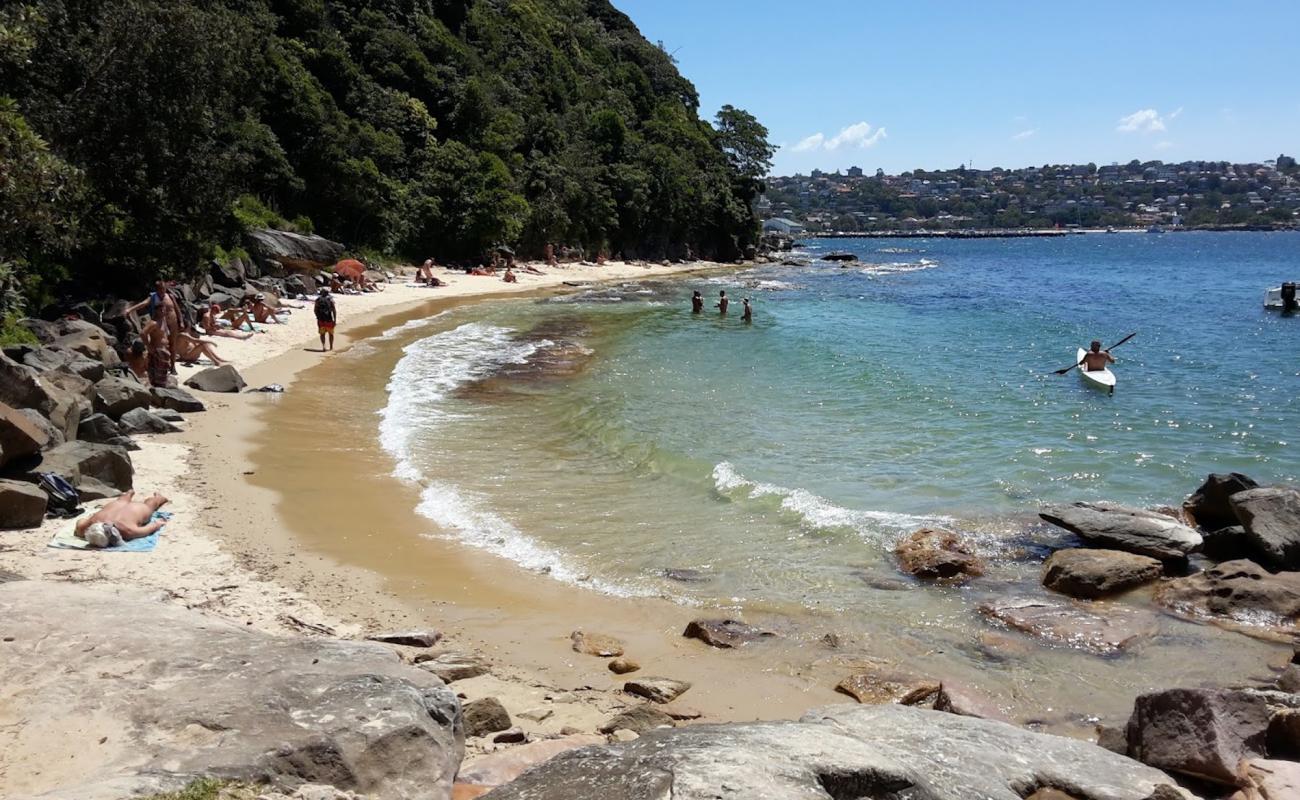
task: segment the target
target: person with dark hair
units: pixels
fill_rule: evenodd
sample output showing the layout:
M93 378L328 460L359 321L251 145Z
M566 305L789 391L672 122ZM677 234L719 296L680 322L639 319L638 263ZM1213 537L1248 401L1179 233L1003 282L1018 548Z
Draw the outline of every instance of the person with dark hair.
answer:
M322 352L326 350L326 340L328 336L328 350L332 351L334 344L334 331L337 319L337 311L332 297L328 288L322 287L315 302L314 311L317 320Z
M1091 372L1105 370L1109 364L1115 363L1115 358L1111 355L1109 351L1101 350L1101 342L1097 340L1092 340L1090 347L1090 351L1085 354L1083 358L1079 363L1085 371Z
M721 290L719 297L719 301L716 305L720 312L720 315L724 316L727 314L729 305L729 299L727 298L725 290Z
M750 298L743 298L743 305L742 322L751 323L753 319L753 312Z
M704 300L699 290L695 290L691 299L692 307L692 314L699 314L703 312Z

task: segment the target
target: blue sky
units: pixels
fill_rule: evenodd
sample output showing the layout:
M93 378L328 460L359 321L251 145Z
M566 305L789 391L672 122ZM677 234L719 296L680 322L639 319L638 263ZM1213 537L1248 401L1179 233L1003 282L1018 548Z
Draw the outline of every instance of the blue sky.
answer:
M747 109L768 126L772 142L782 146L774 162L773 174L843 169L853 165L894 173L913 168L1023 166L1047 163L1125 162L1131 159L1262 161L1284 153L1300 156L1300 1L1278 1L1098 2L970 0L806 0L803 5L777 0L613 0L651 41L662 41L700 91L702 116L711 117L725 102Z

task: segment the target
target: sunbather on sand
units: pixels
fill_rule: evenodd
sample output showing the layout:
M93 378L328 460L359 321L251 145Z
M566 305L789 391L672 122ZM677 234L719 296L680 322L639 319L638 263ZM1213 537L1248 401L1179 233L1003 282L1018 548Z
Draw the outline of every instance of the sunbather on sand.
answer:
M252 337L254 333L242 329L246 323L251 328L251 324L245 313L234 310L225 314L233 314L236 319L230 319L232 329L222 328L217 320L222 316L219 305L211 303L199 316L199 327L204 334L210 336L220 336L244 340Z
M212 361L214 365L221 366L227 362L217 356L213 345L188 334L183 333L176 336L176 345L177 349L176 360L185 363L192 363L197 361L201 358L206 357Z
M266 304L264 295L259 294L252 298L245 298L244 308L251 314L256 322L264 324L282 324L282 320L277 316L277 310L272 308Z
M169 501L157 493L141 501L134 500L134 491L129 491L111 501L99 510L77 521L75 528L76 536L85 540L94 547L111 547L126 541L150 536L164 525L163 521L149 521L156 511Z

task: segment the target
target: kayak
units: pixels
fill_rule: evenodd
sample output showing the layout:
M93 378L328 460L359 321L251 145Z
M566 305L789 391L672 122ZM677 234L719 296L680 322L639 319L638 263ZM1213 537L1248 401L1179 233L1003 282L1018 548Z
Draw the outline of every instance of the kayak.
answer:
M1078 371L1084 382L1096 388L1113 393L1116 385L1116 375L1108 368L1097 371L1086 371L1083 366L1079 366ZM1077 351L1076 364L1082 361L1087 352L1080 347Z

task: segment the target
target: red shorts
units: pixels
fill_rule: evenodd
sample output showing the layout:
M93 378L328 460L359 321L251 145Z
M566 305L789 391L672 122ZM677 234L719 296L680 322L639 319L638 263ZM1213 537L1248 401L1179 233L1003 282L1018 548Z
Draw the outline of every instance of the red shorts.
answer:
M318 330L319 334L333 333L336 323L332 321L326 321L318 320Z

